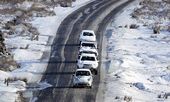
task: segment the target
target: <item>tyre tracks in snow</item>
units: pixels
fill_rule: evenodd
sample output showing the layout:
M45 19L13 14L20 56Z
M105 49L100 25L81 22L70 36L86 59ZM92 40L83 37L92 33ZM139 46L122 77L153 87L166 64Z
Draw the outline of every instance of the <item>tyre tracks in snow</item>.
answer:
M100 82L102 78L101 77L102 72L100 70L100 65L98 69L99 69L100 74L94 76L93 88L92 89L80 88L72 88L72 75L76 69L77 67L76 63L78 52L78 48L79 40L78 42L80 32L84 29L91 29L95 31L97 36L98 46L103 46L102 45L102 41L103 35L106 25L109 21L109 18L113 17L114 13L118 12L120 9L128 4L129 3L123 0L96 0L82 7L71 14L61 23L58 30L52 46L51 54L52 58L51 56L46 72L50 74L44 74L44 75L41 81L43 82L45 81L53 86L46 89L34 92L34 96L38 98L37 99L36 102L92 102L96 101L96 95L98 97L102 96L102 93L99 88ZM103 47L98 48L99 51L101 55L102 48ZM100 59L101 61L101 57L99 57ZM97 93L101 93L99 94L97 95ZM54 73L52 74L49 73Z

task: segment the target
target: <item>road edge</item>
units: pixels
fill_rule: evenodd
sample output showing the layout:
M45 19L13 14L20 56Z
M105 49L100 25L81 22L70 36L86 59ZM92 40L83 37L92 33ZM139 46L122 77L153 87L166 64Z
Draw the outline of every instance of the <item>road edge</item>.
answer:
M110 22L116 15L117 14L131 3L135 1L136 0L129 0L125 2L120 5L116 8L111 11L103 20L101 24L99 26L98 32L102 33L102 38L101 36L102 42L101 46L102 45L101 49L102 48L101 52L101 56L102 60L100 71L100 81L97 94L96 97L96 102L104 102L105 100L105 96L106 84L105 79L104 81L106 75L106 71L104 67L103 67L106 60L105 60L107 56L105 50L106 52L106 40L104 36L104 35L106 32L107 25L109 24L109 20ZM102 25L104 24L104 26ZM103 29L102 27L103 26Z

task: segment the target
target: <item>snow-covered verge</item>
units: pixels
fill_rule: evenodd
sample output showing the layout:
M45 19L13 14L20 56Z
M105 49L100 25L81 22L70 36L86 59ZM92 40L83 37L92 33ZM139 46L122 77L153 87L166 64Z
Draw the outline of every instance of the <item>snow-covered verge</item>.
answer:
M50 55L51 47L51 45L55 37L56 33L57 30L60 24L64 19L64 18L77 9L86 4L92 1L90 0L76 0L76 2L73 2L72 7L65 7L67 8L57 6L55 7L47 7L48 10L56 12L55 13L55 15L48 15L44 16L44 13L40 14L35 11L31 11L30 8L36 7L40 7L41 8L45 6L38 3L39 4L35 4L32 2L28 2L26 1L21 4L17 4L15 7L19 8L19 9L16 13L10 14L0 14L0 20L2 21L0 27L3 32L7 32L4 34L5 40L5 42L6 46L10 52L13 56L14 60L19 64L19 68L14 70L11 72L7 72L0 70L0 102L17 102L22 100L17 98L22 95L20 92L24 91L29 83L39 83L41 79L42 75L41 73L44 73L46 69ZM21 19L25 22L23 23L18 20L14 22L12 20L17 18L19 16L23 16L22 12L18 11L21 10L25 11L29 10L29 13ZM10 5L8 4L3 6L1 3L0 8L1 11L7 9L12 9ZM10 25L9 29L4 29L5 23L9 23ZM44 87L43 85L51 86L47 83L41 85L41 83L38 85ZM13 31L12 35L10 31L11 30ZM28 28L26 27L30 27L30 29Z
M154 34L151 25L155 23L157 19L152 18L152 14L148 18L146 12L146 18L144 14L137 19L134 19L131 14L138 8L142 7L139 2L141 1L135 1L116 16L114 20L107 26L106 34L104 38L107 44L106 45L107 47L102 50L106 53L105 56L106 60L103 64L103 69L104 67L106 71L105 84L106 82L105 97L105 102L137 102L170 102L170 32L166 29L161 30L159 34ZM160 24L161 22L161 26L166 26L170 24L170 20L168 15L163 20L163 17L159 23ZM157 7L158 12L161 8L162 11L167 10L170 4L166 5L166 7L164 3L164 8ZM163 2L163 0L150 0L156 2ZM146 10L148 8L143 8L142 11Z

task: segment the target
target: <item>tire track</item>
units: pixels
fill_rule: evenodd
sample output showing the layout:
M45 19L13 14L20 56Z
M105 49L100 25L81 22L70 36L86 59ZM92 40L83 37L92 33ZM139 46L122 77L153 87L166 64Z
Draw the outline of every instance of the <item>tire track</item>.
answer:
M47 73L54 72L52 73L58 72L56 73L61 72L61 74L59 75L55 75L51 76L49 75L45 75L42 80L42 81L47 80L47 82L55 86L35 93L35 96L38 95L38 99L37 102L66 102L94 102L96 99L96 94L97 94L100 81L100 75L95 76L94 84L94 88L90 90L91 89L74 89L70 87L71 83L72 75L68 74L69 71L69 73L73 72L76 68L76 64L74 60L78 58L77 57L78 47L77 49L78 39L79 35L82 29L88 29L88 27L94 23L94 19L99 17L106 9L110 7L117 2L119 2L116 0L105 0L99 1L99 0L91 3L77 10L67 17L61 24L57 32L56 38L55 39L53 43L53 47L52 52L54 51L57 52L51 55L56 56L55 58L50 58L50 62L57 61L61 63L49 63L47 70ZM104 30L104 25L99 24L101 25L95 29L99 29L96 33L101 37L97 38L101 40L99 40L99 45L102 45L102 37L103 35L102 30Z

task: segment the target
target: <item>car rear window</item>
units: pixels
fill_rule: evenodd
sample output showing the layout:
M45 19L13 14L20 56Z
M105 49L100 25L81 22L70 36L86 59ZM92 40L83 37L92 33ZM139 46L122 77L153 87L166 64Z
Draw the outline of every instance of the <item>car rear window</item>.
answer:
M94 57L84 56L80 59L83 61L87 60L90 61L95 61L95 58Z
M95 45L90 43L82 43L82 46L89 47L95 47Z
M88 32L84 32L83 35L84 36L93 36L93 34Z
M77 71L76 74L76 76L89 76L90 74L90 72L88 71Z

